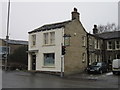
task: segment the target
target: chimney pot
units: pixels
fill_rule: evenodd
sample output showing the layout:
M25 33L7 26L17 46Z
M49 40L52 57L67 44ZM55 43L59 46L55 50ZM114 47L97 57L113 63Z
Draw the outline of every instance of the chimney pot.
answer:
M76 19L79 20L79 12L77 12L77 8L74 8L74 11L70 14L72 14L72 20Z
M93 34L97 34L98 32L97 25L94 25L93 32Z
M77 12L77 8L74 8L74 11Z

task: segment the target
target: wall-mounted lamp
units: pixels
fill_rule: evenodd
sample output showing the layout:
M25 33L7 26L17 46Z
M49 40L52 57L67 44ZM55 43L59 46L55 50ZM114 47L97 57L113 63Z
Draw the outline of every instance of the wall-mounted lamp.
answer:
M69 34L64 34L63 38L64 36L64 46L70 46L70 39L71 35Z

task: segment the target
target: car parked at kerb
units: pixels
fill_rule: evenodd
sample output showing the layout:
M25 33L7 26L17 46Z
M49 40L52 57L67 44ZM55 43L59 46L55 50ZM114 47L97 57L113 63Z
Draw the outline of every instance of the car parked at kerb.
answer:
M92 72L96 73L100 73L101 74L105 72L108 72L108 64L104 62L95 62L93 63L86 68L86 70L88 73L92 73Z

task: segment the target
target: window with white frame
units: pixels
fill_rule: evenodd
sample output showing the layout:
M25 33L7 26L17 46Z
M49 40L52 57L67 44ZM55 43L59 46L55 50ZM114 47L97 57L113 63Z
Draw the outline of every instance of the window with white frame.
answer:
M55 44L55 32L50 32L50 44Z
M99 61L98 60L98 57L96 53L95 55L95 62Z
M82 62L84 63L86 59L86 54L84 52L82 55Z
M46 32L48 33L44 33L44 45L54 45L55 43L55 32Z
M95 49L97 49L97 40L95 39L94 41Z
M95 61L98 62L101 60L101 56L99 54L95 54Z
M109 41L107 43L107 48L108 50L112 49L112 43L113 42Z
M92 63L92 54L90 54L89 57L89 65L93 64Z
M115 44L116 49L120 49L120 41L116 41Z
M48 33L44 33L44 44L47 45L48 43Z
M97 48L100 49L100 40L97 40Z
M36 35L32 35L32 46L35 46L36 44Z
M101 55L98 55L98 60L101 61Z
M95 39L94 43L95 47L95 49L100 49L100 40Z
M44 66L54 66L55 62L55 53L44 53Z
M89 45L92 45L92 39L93 38L89 37Z

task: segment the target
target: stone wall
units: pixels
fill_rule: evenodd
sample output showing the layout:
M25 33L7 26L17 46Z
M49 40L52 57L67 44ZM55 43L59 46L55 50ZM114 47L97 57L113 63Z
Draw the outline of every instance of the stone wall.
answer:
M86 34L87 34L82 25L80 21L76 20L73 20L73 21L65 26L65 34L69 34L71 36L70 39L70 46L67 46L66 49L66 53L64 59L64 71L65 69L64 75L66 75L78 73L83 72L85 68L87 65L87 51L86 53L87 49L86 51L87 43L87 38ZM83 44L83 38L81 37L85 37L85 47ZM83 61L83 52L85 55L85 61Z

